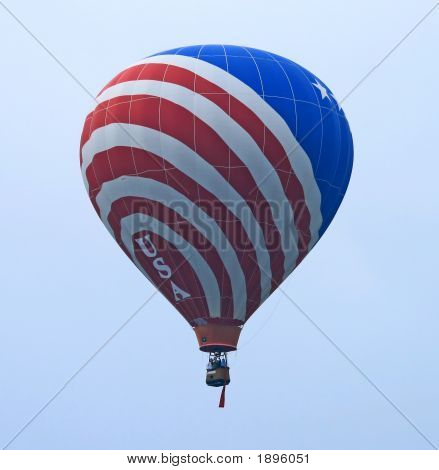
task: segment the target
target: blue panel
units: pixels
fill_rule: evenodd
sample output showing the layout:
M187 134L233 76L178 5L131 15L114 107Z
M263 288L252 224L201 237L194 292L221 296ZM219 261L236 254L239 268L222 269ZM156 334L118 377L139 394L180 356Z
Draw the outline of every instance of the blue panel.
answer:
M273 60L273 58L271 54L265 51L253 48L247 47L246 48L246 49L251 56L255 58L257 58Z
M228 54L228 59L229 73L230 73L248 85L260 95L262 95L262 91L261 80L259 75L258 70L254 61L252 57L243 57L229 56Z
M227 56L244 57L244 58L249 57L251 58L251 56L246 48L240 46L228 45L224 45L225 51L226 49Z
M200 53L200 57L205 56L209 56L216 55L225 56L225 50L223 46L221 45L204 45Z
M278 111L289 124L294 132L296 127L296 108L294 100L287 98L283 98L267 96L266 95L265 100L271 106Z
M273 96L284 97L292 99L292 90L286 74L282 72L278 63L271 59L263 59L257 58L255 61L260 73L263 85L265 96Z
M289 59L257 49L230 45L208 45L204 46L191 46L164 52L168 54L179 54L199 58L227 71L250 87L266 101L284 120L309 157L322 197L321 209L323 220L320 235L325 231L336 212L346 191L352 169L353 155L352 139L348 124L343 112L339 108L330 90L323 82L310 72Z
M227 60L226 56L222 55L207 55L201 54L199 58L225 70L228 70Z
M178 53L179 55L183 55L191 57L198 57L200 53L200 52L204 46L202 45L196 45L192 46L187 46L182 48Z

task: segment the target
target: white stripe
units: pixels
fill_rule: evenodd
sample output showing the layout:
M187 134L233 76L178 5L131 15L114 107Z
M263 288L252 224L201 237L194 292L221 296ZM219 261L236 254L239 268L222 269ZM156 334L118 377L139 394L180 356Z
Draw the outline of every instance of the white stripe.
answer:
M96 154L107 150L116 145L143 149L153 153L165 159L212 194L228 208L242 224L248 236L254 247L260 271L261 301L270 295L271 288L271 273L270 256L267 249L263 232L260 226L246 202L227 180L211 165L190 148L178 140L156 130L133 124L123 124L115 123L97 129L91 134L90 138L83 147L82 153L83 157L82 172L85 184L88 191L88 184L85 172Z
M149 64L167 64L185 68L190 71L215 84L237 98L257 115L265 125L276 137L282 145L289 159L291 165L304 190L305 201L311 216L310 226L311 240L309 250L315 244L319 237L318 232L322 223L322 217L320 209L321 201L321 194L316 181L310 160L304 149L300 145L282 117L250 87L240 80L219 67L199 59L180 55L159 55L150 57L132 65Z
M281 236L282 248L285 256L284 265L285 275L289 274L295 266L298 254L297 243L298 236L294 220L294 215L277 172L273 171L273 167L253 138L231 117L213 102L201 95L181 86L172 83L150 80L141 80L120 83L104 91L98 100L108 100L117 96L146 94L166 99L183 107L192 113L216 131L224 141L244 163L252 175L259 189L271 207L272 216ZM203 182L204 178L198 181Z
M172 209L190 222L216 249L223 262L231 281L234 306L234 319L245 320L247 298L245 278L236 254L225 235L215 221L185 196L169 186L149 178L130 176L123 176L103 184L96 198L96 202L100 211L100 217L110 233L114 236L108 217L113 203L118 200L125 197L138 197L157 201ZM185 213L189 211L190 217Z
M151 216L141 213L137 213L124 217L121 221L121 227L125 227L122 233L122 241L130 253L133 261L137 261L132 240L132 236L136 233L143 230L147 230L160 236L178 248L179 252L183 255L190 265L202 286L208 307L210 317L220 317L221 309L221 298L217 280L213 272L208 264L195 248L185 239L165 224ZM186 286L181 286L186 290Z

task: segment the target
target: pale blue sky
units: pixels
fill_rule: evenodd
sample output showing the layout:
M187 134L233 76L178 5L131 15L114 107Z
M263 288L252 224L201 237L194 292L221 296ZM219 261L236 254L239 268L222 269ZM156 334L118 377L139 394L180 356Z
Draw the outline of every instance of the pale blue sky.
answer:
M13 443L10 448L259 449L429 448L426 442L279 292L274 294L247 323L241 339L242 350L232 356L232 379L225 410L217 409L219 391L204 386L205 356L197 350L194 333L174 309L158 294L99 354ZM437 282L439 213L437 148L438 128L438 69L439 10L435 11L343 104L355 141L354 173L344 202L324 238L284 285L284 289L435 444L439 445L439 408ZM0 7L2 143L1 199L2 203L0 329L0 446L4 445L134 311L154 290L116 245L96 215L85 192L78 164L79 140L84 118L93 105L89 97L17 23ZM124 67L149 54L177 46L201 43L241 44L271 51L295 60L324 80L340 100L434 4L427 0L351 2L347 1L160 1L30 2L6 0L6 4L93 94ZM184 357L181 366L173 364L177 351ZM262 382L255 385L255 360Z

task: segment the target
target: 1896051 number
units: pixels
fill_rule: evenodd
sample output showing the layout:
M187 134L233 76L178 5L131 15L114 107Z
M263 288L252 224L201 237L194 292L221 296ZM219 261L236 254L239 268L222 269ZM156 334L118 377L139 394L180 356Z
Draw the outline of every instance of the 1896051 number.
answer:
M309 463L308 454L278 454L258 454L258 459L259 463L288 463L292 464Z

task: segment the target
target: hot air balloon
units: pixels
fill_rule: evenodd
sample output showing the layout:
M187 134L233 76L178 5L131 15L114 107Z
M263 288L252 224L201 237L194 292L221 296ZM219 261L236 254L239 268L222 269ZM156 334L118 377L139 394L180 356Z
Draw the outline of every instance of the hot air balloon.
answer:
M103 223L122 249L149 281L153 283L193 328L201 350L210 353L206 381L208 385L224 387L220 407L224 405L224 388L230 382L227 353L236 350L242 327L263 302L302 261L324 233L338 209L348 186L353 162L353 142L345 114L330 89L317 77L301 66L281 56L253 48L225 45L198 45L169 50L146 58L123 70L104 87L97 97L97 107L86 117L80 147L81 171L90 200Z

